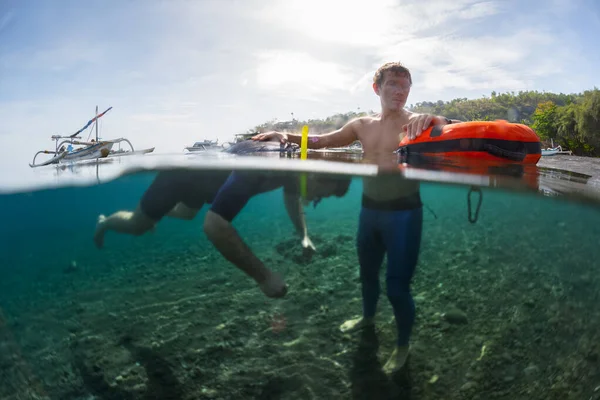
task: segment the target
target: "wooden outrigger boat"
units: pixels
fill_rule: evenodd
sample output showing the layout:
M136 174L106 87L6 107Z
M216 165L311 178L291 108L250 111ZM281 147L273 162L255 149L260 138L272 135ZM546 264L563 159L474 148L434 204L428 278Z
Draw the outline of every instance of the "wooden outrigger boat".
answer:
M565 154L572 155L572 151L568 150L563 150L561 146L559 145L555 147L554 148L554 143L552 138L551 141L551 147L550 147L546 149L542 149L542 151L541 155L544 156L550 156L560 154Z
M61 162L72 162L84 160L139 154L146 154L154 151L154 147L146 149L135 151L130 141L125 138L120 138L108 140L100 140L98 136L98 120L113 108L110 107L100 114L98 114L98 107L96 107L96 116L89 121L85 126L73 134L66 136L56 135L52 135L51 139L55 141L55 150L42 150L37 152L29 166L33 168L36 167L54 164ZM78 135L85 130L93 123L95 127L95 134L96 138L89 141L82 141ZM131 150L112 150L113 146L122 142L126 142L129 146ZM52 154L53 157L40 163L36 163L36 157L41 154ZM83 147L75 149L73 145Z

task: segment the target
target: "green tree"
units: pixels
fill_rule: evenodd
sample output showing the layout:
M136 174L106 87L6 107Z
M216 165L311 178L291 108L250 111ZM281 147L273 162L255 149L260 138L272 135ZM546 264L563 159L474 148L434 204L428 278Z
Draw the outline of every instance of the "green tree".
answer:
M542 139L548 139L555 138L557 129L556 130L557 106L551 101L548 101L539 103L532 117L533 121L532 128Z
M577 129L579 133L581 141L585 144L585 148L586 152L594 152L594 149L600 148L600 90L596 89L592 91L586 91L584 94L584 98L577 110L576 115Z

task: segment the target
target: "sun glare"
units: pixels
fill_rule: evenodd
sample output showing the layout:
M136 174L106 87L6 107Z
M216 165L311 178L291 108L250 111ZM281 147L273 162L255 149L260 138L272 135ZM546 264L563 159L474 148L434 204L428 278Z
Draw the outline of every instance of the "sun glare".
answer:
M393 31L398 24L394 20L392 11L397 2L389 0L374 1L366 0L355 0L351 2L339 0L291 0L283 2L274 2L268 7L261 10L261 18L266 19L272 23L279 23L288 28L300 31L320 41L359 45L369 45L375 43L379 43Z
M257 69L257 84L262 87L267 88L285 87L297 89L302 88L309 89L313 92L316 91L336 89L346 89L352 82L352 77L349 71L343 70L341 66L337 64L318 60L307 54L288 51L266 51L259 54L259 65Z

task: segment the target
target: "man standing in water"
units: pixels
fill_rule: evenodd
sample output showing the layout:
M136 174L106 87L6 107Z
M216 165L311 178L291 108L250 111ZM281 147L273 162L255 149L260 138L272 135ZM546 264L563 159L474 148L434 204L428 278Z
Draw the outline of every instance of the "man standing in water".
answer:
M415 317L415 306L410 290L410 284L418 259L422 229L422 206L418 182L403 179L397 175L364 178L362 203L357 238L357 249L360 267L363 305L363 317L343 322L340 328L343 332L351 332L373 324L380 292L379 271L386 251L388 260L386 278L387 296L393 308L397 330L397 344L384 368L385 373L397 372L405 363L408 355L410 336ZM346 146L357 140L361 142L365 158L382 162L381 165L389 163L391 154L396 150L404 134L413 140L432 124L441 125L455 122L444 117L410 112L404 109L412 83L410 71L399 62L391 62L381 66L375 73L372 88L380 98L381 111L379 115L354 119L339 129L327 134L309 137L308 145L311 149ZM277 137L281 142L301 143L301 135L277 132L267 132L253 136L253 140L270 140Z

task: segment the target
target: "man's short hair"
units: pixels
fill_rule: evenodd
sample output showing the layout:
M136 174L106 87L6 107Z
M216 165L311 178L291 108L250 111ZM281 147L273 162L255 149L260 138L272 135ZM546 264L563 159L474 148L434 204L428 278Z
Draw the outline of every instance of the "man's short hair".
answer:
M384 81L387 71L388 75L390 74L399 75L403 75L407 77L412 86L412 78L409 69L405 67L402 63L398 62L388 62L379 67L374 76L373 81L379 88Z

